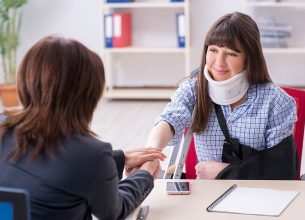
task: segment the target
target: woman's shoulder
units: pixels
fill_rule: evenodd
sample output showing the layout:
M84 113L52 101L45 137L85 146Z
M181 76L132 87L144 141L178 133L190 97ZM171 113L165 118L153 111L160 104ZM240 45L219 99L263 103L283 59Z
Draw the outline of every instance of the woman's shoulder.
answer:
M190 98L194 98L197 91L198 79L196 78L189 78L180 82L179 87L175 93L173 97L175 98L188 97L188 99Z
M184 88L193 89L197 87L198 82L198 78L192 77L194 78L187 78L181 81L180 82L179 86L180 88Z
M279 96L286 95L286 94L283 89L279 86L273 83L267 83L263 84L257 84L256 86L258 95L263 95L269 97Z
M266 101L273 103L275 105L279 105L287 103L295 102L293 97L289 96L280 86L275 84L276 83L268 83L264 84L258 84L257 87L257 92L260 97Z

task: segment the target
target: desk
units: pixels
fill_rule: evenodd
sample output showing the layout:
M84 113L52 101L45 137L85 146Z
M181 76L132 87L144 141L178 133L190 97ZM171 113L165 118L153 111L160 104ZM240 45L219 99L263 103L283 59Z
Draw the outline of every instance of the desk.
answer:
M276 220L280 219L291 220L305 220L305 181L266 181L250 180L252 181L244 180L190 180L191 194L189 195L167 195L165 191L166 185L166 180L161 180L159 179L155 181L155 187L150 194L142 204L142 206L149 205L150 209L147 220L195 220L199 219L210 220L256 220L271 219ZM271 188L272 189L296 191L300 192L298 195L280 216L280 217L249 215L235 214L225 213L207 212L206 207L211 203L234 183L235 183L239 186L248 187Z

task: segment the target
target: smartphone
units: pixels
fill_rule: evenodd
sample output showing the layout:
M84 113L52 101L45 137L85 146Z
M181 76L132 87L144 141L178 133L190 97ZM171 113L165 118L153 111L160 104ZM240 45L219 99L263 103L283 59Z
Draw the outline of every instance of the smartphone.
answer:
M188 182L167 182L166 189L167 194L172 195L185 195L190 194L190 183Z

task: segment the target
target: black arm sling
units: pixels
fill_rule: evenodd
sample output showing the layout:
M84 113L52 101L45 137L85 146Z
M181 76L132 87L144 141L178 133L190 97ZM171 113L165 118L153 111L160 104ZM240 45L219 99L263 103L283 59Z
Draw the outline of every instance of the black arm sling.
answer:
M249 179L283 180L292 180L296 178L297 172L297 156L293 136L291 135L282 140L279 144L267 149L259 151L246 145L241 144L237 138L230 138L229 132L226 123L221 107L217 104L214 104L217 117L221 130L225 137L222 154L222 162L231 164L225 168L217 175L216 179Z

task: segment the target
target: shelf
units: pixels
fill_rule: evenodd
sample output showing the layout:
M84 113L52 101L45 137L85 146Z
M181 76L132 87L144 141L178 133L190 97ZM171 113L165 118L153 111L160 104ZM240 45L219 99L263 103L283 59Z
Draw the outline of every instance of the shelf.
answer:
M125 8L182 8L186 6L185 2L135 2L131 3L104 3L103 6L106 9Z
M273 21L276 23L290 26L287 30L282 29L280 24L278 30L289 33L286 39L283 37L283 43L287 43L288 47L280 47L270 48L266 47L262 49L264 54L266 62L268 66L268 71L273 82L280 85L285 85L291 87L304 87L304 82L302 73L304 68L305 62L303 62L305 55L305 46L304 37L305 31L303 22L305 14L305 1L298 0L264 1L245 0L245 8L251 17L258 20L259 24L264 22ZM270 37L270 43L276 43L276 35L272 42ZM275 29L276 32L276 25L274 25Z
M105 3L101 3L101 18L110 13L125 11L133 15L132 33L135 37L132 46L124 47L105 48L105 38L102 50L102 55L105 61L105 71L108 75L106 85L105 98L112 99L142 99L155 100L164 99L168 100L175 93L175 82L184 77L186 73L190 73L190 24L190 0L186 0L183 2L171 2L168 0L137 0L133 2L125 3ZM180 23L180 27L184 27L185 41L185 47L182 48L178 47L177 30L178 21L176 17L178 13L184 13L184 26ZM148 71L141 71L146 68ZM103 31L101 35L106 35Z
M301 7L305 7L305 2L249 2L248 5L252 7L293 7L297 8Z
M169 47L162 47L158 48L150 47L125 47L123 48L107 48L106 47L105 52L110 53L179 53L184 54L186 50L185 48Z
M176 90L175 88L114 88L105 92L105 96L106 98L115 99L164 99L169 99L173 95Z
M304 54L305 56L305 48L301 48L302 47L298 48L263 48L263 52L267 54Z

